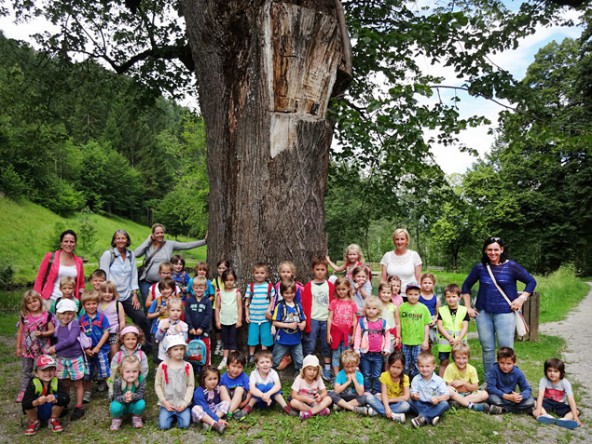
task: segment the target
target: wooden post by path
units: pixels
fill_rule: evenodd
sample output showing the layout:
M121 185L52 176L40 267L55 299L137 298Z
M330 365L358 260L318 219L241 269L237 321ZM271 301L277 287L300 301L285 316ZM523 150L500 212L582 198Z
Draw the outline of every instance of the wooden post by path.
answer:
M540 297L540 293L534 292L528 299L524 304L522 308L523 314L529 328L529 332L526 336L520 337L516 336L516 339L522 341L537 341L539 337L539 319Z

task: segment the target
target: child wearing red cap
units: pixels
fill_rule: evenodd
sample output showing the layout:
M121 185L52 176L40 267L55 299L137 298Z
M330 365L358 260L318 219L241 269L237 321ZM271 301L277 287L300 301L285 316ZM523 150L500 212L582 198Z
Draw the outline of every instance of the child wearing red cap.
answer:
M53 432L62 432L63 428L58 419L62 413L64 408L68 405L70 399L61 380L57 380L56 373L57 363L50 355L42 355L37 358L34 373L35 376L31 378L25 392L22 402L22 408L28 419L28 426L25 431L25 435L31 436L36 434L41 425L41 421L48 421L49 427Z

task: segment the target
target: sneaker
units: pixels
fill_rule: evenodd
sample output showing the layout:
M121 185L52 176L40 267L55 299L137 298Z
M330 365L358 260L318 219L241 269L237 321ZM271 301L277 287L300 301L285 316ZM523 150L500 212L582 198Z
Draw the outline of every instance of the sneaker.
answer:
M22 403L23 398L25 393L25 390L21 390L17 395L15 399L15 402L18 403Z
M100 392L104 392L108 390L107 384L105 380L101 380L97 381L97 391Z
M325 381L330 382L332 379L331 370L324 369L322 373L322 377Z
M458 402L453 400L449 400L451 401L448 401L450 408L458 409L460 406Z
M286 354L282 359L279 364L277 368L278 371L284 370L286 368L292 363L292 359L290 354Z
M287 406L283 407L283 411L290 416L298 416L298 412L293 409L290 405L285 405Z
M230 412L230 410L226 415L226 419L228 420L232 420L234 416L234 412Z
M91 391L84 391L83 398L83 403L89 403L91 399Z
M251 411L252 409L253 408L248 405L243 408L244 409L238 410L236 410L233 415L235 419L239 420L240 421L244 420L244 419Z
M226 368L227 364L227 360L226 359L222 359L222 360L218 366L217 368L218 370L222 370Z
M317 414L320 416L329 416L330 414L330 410L329 408L325 408Z
M405 423L406 417L404 413L392 413L391 415L391 419L396 422L403 423Z
M63 428L58 418L51 418L48 422L48 426L50 430L55 433L63 432Z
M85 412L84 412L83 408L79 407L74 407L74 409L71 415L70 414L70 419L71 421L75 421L80 419L84 416Z
M205 431L210 431L212 427L212 426L206 423L202 423L202 429Z
M427 423L427 421L425 417L421 416L417 416L411 420L412 425L416 428L418 428L426 425Z
M432 419L431 423L433 426L437 426L440 420L440 418L441 417L437 416Z
M218 342L215 349L214 354L215 355L221 356L223 353L222 347L222 343L220 342Z
M578 427L578 424L576 420L560 418L555 420L556 425L572 430Z
M343 410L343 408L336 404L333 404L333 410L337 412Z
M255 359L254 355L252 355L249 357L248 364L253 365L255 364Z
M373 407L368 406L366 407L367 411L367 415L370 416L375 416L379 414L372 408Z
M121 426L122 422L122 418L113 418L110 426L110 430L115 431L119 430Z
M538 422L545 424L553 424L556 422L556 418L548 414L542 414L536 418Z
M367 407L361 406L356 406L353 411L357 414L362 416L366 416L368 415L368 411Z
M476 411L485 412L486 412L490 409L489 404L485 403L476 403L478 404L473 404L472 409Z
M489 414L492 415L496 415L503 414L505 411L505 409L499 406L494 405L490 405L488 411Z
M211 428L220 434L224 434L226 427L225 425L218 422L215 422Z
M141 416L137 415L132 415L132 426L136 429L138 429L143 428L144 424Z
M27 436L32 436L36 434L39 429L41 424L39 420L30 420L28 426L25 431L24 434Z
M303 421L304 421L311 418L313 416L311 411L301 411L299 415L302 422Z

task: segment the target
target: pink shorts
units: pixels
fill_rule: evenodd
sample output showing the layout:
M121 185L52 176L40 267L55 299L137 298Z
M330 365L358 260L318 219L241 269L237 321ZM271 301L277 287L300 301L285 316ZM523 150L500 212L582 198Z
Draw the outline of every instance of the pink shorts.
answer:
M87 367L83 356L76 358L57 357L57 370L56 375L58 379L70 379L74 381L82 379L87 371Z

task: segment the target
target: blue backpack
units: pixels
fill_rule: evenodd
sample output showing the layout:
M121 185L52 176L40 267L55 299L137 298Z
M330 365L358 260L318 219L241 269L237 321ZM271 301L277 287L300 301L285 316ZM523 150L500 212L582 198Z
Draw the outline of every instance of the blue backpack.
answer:
M199 339L193 339L188 343L186 352L185 356L186 360L190 362L199 366L204 366L207 361L207 348L205 342Z

